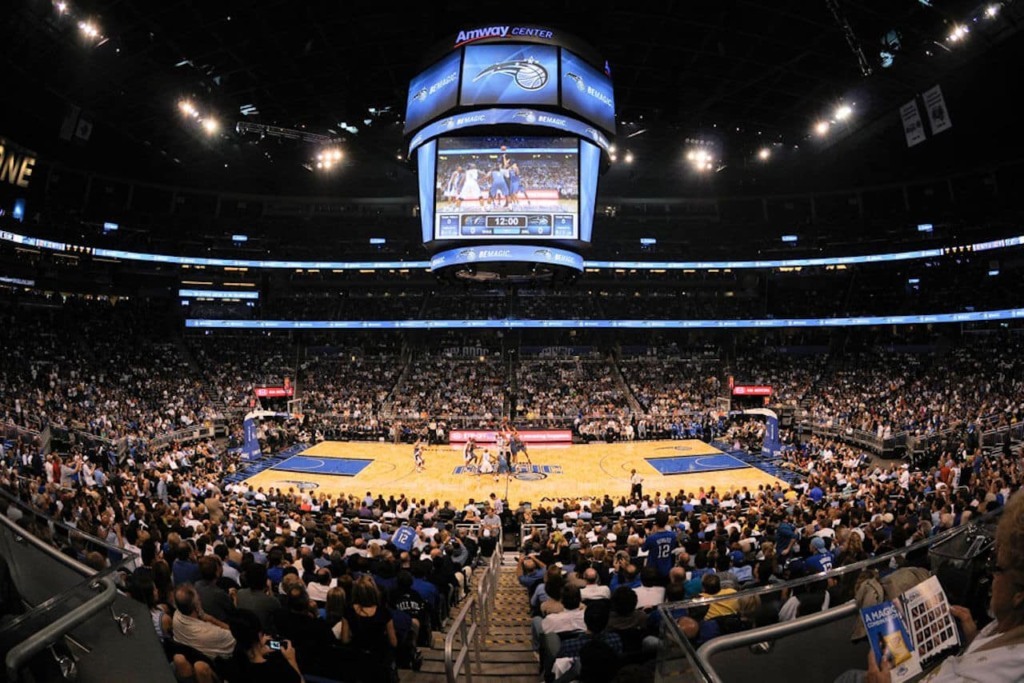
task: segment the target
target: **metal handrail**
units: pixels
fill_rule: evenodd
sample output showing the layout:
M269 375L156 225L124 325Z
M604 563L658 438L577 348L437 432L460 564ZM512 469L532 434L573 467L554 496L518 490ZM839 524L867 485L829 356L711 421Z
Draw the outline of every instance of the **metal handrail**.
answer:
M724 683L708 660L721 650L731 650L755 643L772 640L797 634L859 613L859 608L855 600L851 600L834 608L791 620L735 633L721 635L702 644L697 650L697 657L703 673L714 683Z
M109 577L105 577L95 582L93 586L100 589L100 593L30 636L9 651L5 660L7 680L18 681L18 671L37 654L53 644L70 632L112 605L117 595L117 590L113 580Z
M961 525L953 527L913 544L827 571L807 575L800 578L741 590L727 595L702 598L698 597L671 603L663 603L657 607L662 613L662 617L672 622L671 611L681 609L709 605L713 603L728 600L735 600L776 593L785 588L794 588L860 572L864 569L888 564L893 559L942 544L961 534L968 533L971 529L994 520L1002 514L1002 507Z
M476 595L471 595L456 616L445 638L444 646L445 668L446 679L447 683L456 683L469 652L471 645L475 653L477 673L481 673L480 663L479 624L475 621L469 624L468 617L477 601ZM453 657L456 632L461 635L461 641L457 657ZM472 683L472 665L465 668L467 683Z
M503 556L502 539L499 534L498 542L474 593L461 608L452 623L445 638L445 672L448 683L455 683L460 675L471 644L473 649L471 664L475 663L477 673L481 673L480 640L488 630L497 592L498 578ZM457 631L462 635L458 656L454 658L454 640ZM468 682L472 683L472 666L466 666L466 677ZM472 614L472 624L468 622Z

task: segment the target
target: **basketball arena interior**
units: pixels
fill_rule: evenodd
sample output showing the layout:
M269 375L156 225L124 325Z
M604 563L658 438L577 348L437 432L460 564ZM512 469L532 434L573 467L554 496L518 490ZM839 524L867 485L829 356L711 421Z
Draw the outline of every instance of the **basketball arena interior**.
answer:
M1022 0L808 0L639 3L554 1L533 6L488 0L381 7L369 3L11 0L0 15L0 646L4 681L366 683L538 682L1024 681L1024 152L1019 99L1024 53Z

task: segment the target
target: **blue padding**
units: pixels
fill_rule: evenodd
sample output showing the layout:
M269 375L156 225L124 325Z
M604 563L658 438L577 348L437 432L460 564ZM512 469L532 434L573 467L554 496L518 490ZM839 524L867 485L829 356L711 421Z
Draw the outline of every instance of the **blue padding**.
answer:
M321 458L299 455L290 458L272 467L272 470L288 471L300 473L345 476L356 476L367 466L371 464L372 460L364 459L334 458L327 457Z
M658 458L646 458L644 459L662 475L669 475L739 469L747 468L750 466L731 455L719 454L713 455L680 457Z

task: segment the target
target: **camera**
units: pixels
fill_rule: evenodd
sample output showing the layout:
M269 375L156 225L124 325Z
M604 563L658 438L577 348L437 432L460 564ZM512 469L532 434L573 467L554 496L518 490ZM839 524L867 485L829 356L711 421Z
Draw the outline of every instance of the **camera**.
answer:
M267 644L270 649L276 651L281 651L281 641L276 639L271 639L273 640L269 640Z

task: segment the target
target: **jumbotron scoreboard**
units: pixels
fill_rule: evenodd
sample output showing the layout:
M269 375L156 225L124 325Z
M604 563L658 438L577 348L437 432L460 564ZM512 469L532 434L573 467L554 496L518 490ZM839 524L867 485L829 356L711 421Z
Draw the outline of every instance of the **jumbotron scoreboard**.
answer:
M591 241L598 177L607 167L609 150L615 129L614 95L608 65L587 45L572 36L545 27L502 25L463 29L435 51L424 70L410 81L405 132L409 141L409 156L418 168L422 239L433 255L431 269L463 280L542 279L578 275L584 262L578 252Z

